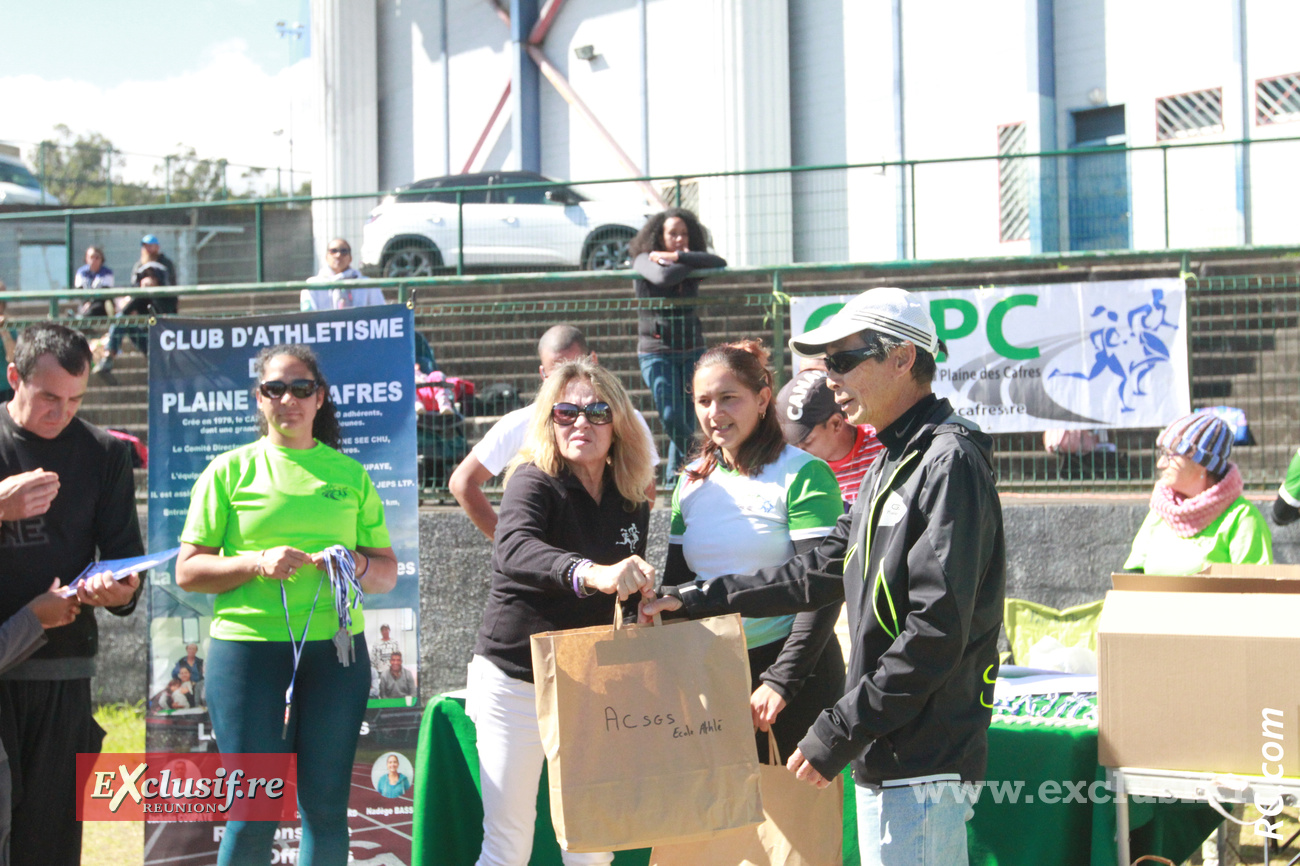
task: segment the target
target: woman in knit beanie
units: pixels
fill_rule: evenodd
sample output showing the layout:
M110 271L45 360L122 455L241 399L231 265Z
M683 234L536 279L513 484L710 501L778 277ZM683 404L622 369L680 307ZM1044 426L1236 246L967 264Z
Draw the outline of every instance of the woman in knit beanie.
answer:
M1260 510L1242 496L1243 482L1237 466L1229 461L1235 431L1226 422L1209 412L1194 412L1173 422L1157 437L1158 475L1150 503L1151 510L1136 535L1124 569L1155 574L1184 575L1202 571L1209 563L1266 564L1272 563L1271 532Z

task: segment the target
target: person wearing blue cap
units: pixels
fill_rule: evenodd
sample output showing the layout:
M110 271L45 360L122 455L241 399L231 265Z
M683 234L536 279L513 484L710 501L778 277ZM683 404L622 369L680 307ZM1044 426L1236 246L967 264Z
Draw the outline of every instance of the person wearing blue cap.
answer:
M145 234L141 241L141 257L133 268L131 278L132 286L147 289L152 287L177 285L175 265L160 249L159 239L154 234ZM109 328L104 355L95 365L92 372L97 375L111 371L124 338L129 337L140 353L147 356L148 348L148 328L140 325L114 324ZM117 316L138 316L160 314L175 314L179 308L176 295L155 296L147 294L133 294L123 306Z
M1209 412L1194 412L1173 422L1157 437L1158 475L1151 500L1149 513L1137 533L1124 569L1155 574L1178 575L1198 573L1211 563L1272 564L1271 533L1262 512L1242 495L1244 484L1237 466L1229 460L1235 431L1222 419Z

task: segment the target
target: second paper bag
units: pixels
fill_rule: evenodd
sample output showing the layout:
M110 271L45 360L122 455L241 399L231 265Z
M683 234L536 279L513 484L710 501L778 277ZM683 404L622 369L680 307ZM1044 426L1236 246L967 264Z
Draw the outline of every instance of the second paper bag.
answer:
M547 759L552 819L559 844L574 852L624 850L673 841L708 838L718 832L763 821L758 764L752 732L748 659L739 615L647 627L578 629L534 635L531 642L539 727Z
M839 775L828 788L818 789L798 779L781 763L774 734L769 731L769 763L760 768L765 821L757 826L727 832L704 841L656 846L651 854L649 866L799 866L829 866L842 863L843 803L844 794L843 777Z

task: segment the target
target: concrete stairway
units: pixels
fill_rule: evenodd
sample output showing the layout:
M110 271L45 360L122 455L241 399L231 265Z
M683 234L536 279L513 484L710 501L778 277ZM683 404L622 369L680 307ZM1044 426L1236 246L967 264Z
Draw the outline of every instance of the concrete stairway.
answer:
M1222 262L1201 267L1202 286L1190 295L1193 406L1228 404L1246 411L1257 443L1233 452L1251 488L1274 486L1300 439L1300 284L1293 262ZM472 380L481 389L493 383L509 383L527 400L537 385L536 340L552 324L566 321L583 329L602 363L618 375L635 403L658 432L655 409L640 376L635 350L636 312L615 305L631 296L627 281L599 284L574 280L542 283L485 283L420 288L416 295L417 328L430 340L443 372ZM953 265L944 269L896 269L812 270L786 275L782 290L794 295L848 293L887 284L911 287L1008 284L1175 275L1178 267L1166 263L988 271ZM770 279L757 275L728 275L703 282L701 312L708 343L753 336L771 342L770 308L762 297L771 292ZM129 431L147 441L147 372L144 358L130 347L119 356L112 374L94 378L81 414L96 424ZM997 467L1002 481L1017 488L1078 489L1079 471L1044 451L1040 434L1004 434L996 437ZM1120 457L1087 469L1104 487L1145 488L1152 476L1155 430L1112 431ZM209 296L181 301L183 316L247 316L297 309L296 292ZM473 415L465 420L466 439L472 445L497 418ZM12 304L11 319L43 315L43 305ZM1277 278L1215 278L1215 274L1257 274L1287 271ZM790 334L787 316L781 333Z

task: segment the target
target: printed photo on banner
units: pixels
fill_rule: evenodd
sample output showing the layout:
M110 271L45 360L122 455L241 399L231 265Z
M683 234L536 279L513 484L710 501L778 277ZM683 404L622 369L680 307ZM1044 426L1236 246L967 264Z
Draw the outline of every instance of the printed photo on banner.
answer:
M338 581L323 576L313 564L305 577L325 588L323 599L342 586L332 605L347 656L346 634L356 635L350 664L364 668L371 684L352 767L347 819L355 837L353 857L403 865L410 862L410 809L397 794L381 795L371 777L377 760L388 752L409 755L386 790L400 789L403 773L409 787L419 723L418 502L414 315L405 305L391 305L220 320L163 318L150 328L149 481L149 550L164 550L177 546L189 515L194 484L212 459L259 440L258 352L282 344L303 344L313 351L337 416L339 452L360 463L374 490L357 494L348 484L320 481L317 489L292 489L292 521L275 523L287 546L315 555L340 544L331 527L343 498L361 495L381 516L397 561L397 583L390 592L365 596L360 609L350 604L365 565L358 556L354 572L346 560L347 543L331 563ZM176 584L174 562L153 570L148 588L150 661L146 735L149 750L212 752L222 747L212 726L214 657L219 664L222 633L217 599L227 594L188 592ZM225 827L218 824L202 828L183 821L162 826L152 837L146 864L173 862L178 858L214 857ZM237 627L259 629L260 640L288 640L286 614L277 602L259 620L241 620ZM297 862L302 826L289 821L276 832L275 862ZM259 578L287 586L304 575ZM284 394L311 382L277 381ZM231 552L248 553L222 529ZM274 484L258 495L268 502L276 496ZM258 513L252 505L240 518L256 522ZM282 601L317 608L309 593L305 601Z
M416 643L416 610L411 608L389 609L372 608L367 610L365 633L370 654L371 676L370 707L397 706L411 706L418 703L418 653Z
M211 616L154 617L149 624L150 680L148 710L153 713L173 714L178 713L200 714L206 709L205 687L207 634Z
M950 400L957 413L993 433L1160 427L1190 411L1186 291L1180 278L924 291L936 329L948 352L936 358L935 394ZM793 297L791 304L792 333L798 335L821 324L853 296Z
M415 769L407 756L398 752L388 752L377 758L371 769L371 780L376 791L385 798L396 799L411 793Z

